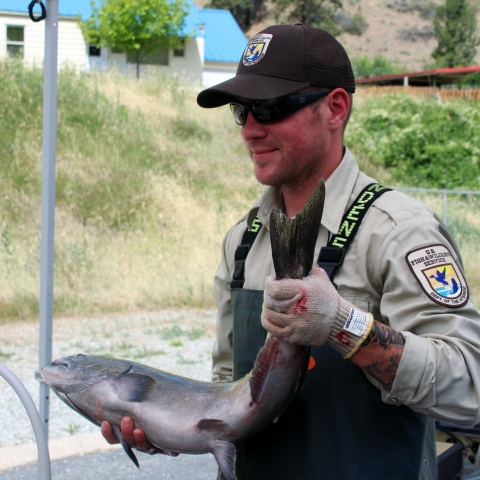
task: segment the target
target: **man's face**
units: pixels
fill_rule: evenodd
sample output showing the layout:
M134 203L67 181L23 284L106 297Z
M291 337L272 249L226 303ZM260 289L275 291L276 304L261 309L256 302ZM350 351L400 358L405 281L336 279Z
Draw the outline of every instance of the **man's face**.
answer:
M259 123L250 112L246 123L242 130L242 135L253 163L256 178L262 184L274 186L280 185L293 187L301 185L313 177L318 179L322 172L322 165L329 148L329 134L321 113L323 101L319 104L307 106L283 119L272 123Z

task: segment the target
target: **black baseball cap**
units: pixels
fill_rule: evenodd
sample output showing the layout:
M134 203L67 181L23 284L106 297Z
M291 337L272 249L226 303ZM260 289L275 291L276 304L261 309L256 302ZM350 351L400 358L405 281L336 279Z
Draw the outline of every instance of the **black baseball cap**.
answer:
M326 88L342 88L351 93L355 92L355 79L349 58L343 46L327 31L300 24L294 25L274 25L263 30L250 39L239 63L235 77L200 92L196 101L203 108L212 108L221 106L241 98L249 100L260 100L284 96L311 85Z

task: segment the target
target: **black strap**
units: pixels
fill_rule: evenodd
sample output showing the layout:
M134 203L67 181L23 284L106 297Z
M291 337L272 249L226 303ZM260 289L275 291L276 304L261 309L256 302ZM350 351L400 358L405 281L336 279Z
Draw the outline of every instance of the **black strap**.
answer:
M318 266L324 269L332 282L339 268L343 263L347 249L352 242L367 211L377 198L387 191L391 191L392 189L381 185L376 182L365 187L344 215L342 219L338 233L332 236L326 246L321 248L317 262Z
M237 248L235 252L235 267L231 284L231 289L238 288L243 288L245 280L245 262L248 254L262 226L262 225L257 216L253 221L251 229L246 229L243 235L241 244Z

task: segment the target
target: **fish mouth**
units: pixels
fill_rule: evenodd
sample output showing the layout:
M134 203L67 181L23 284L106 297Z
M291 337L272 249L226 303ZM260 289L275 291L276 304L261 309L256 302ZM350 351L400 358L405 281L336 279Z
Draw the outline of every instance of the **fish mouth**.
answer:
M53 366L63 366L67 368L68 370L72 370L76 369L78 365L80 360L87 358L87 355L83 354L77 354L75 355L61 358L53 361L50 365Z
M60 396L60 393L65 394L79 393L106 379L105 375L99 375L85 378L79 381L78 378L67 379L66 380L62 374L65 367L64 365L58 363L54 365L54 361L52 364L43 368L40 372L40 374L47 385L54 390L56 394Z
M46 384L53 388L57 394L59 393L69 394L81 392L111 377L111 373L107 364L102 368L91 369L92 365L83 361L90 356L83 354L79 354L71 356L61 358L53 361L48 365L41 369L40 373ZM117 370L116 377L123 375L131 371L133 365L127 363L124 370ZM94 364L98 367L100 364L97 360Z

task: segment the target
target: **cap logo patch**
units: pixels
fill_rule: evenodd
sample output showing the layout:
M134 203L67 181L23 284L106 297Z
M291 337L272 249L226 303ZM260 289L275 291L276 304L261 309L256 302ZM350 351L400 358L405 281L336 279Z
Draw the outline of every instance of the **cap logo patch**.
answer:
M423 247L409 252L405 257L408 265L416 279L427 296L436 303L452 308L456 308L465 305L469 297L467 284L462 272L448 248L440 244Z
M260 33L251 38L244 52L242 60L244 66L250 66L254 65L260 61L265 55L268 48L270 42L273 36L272 34Z

